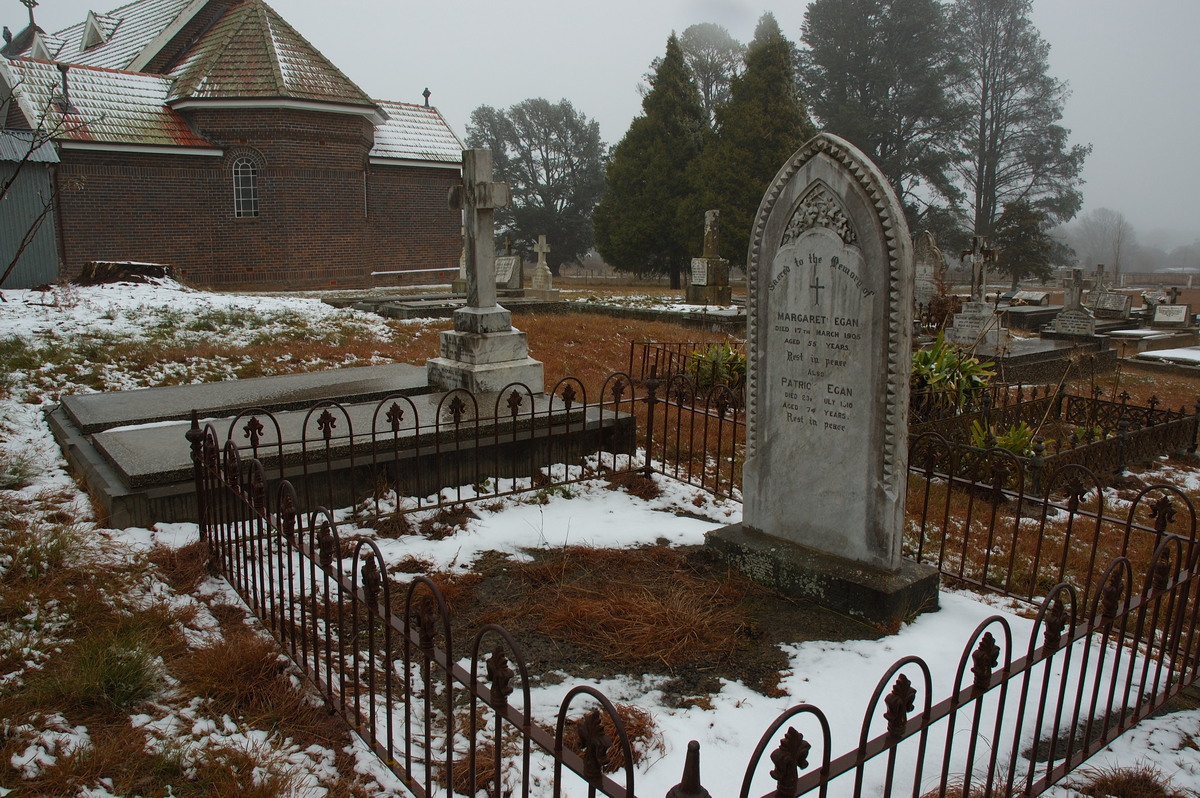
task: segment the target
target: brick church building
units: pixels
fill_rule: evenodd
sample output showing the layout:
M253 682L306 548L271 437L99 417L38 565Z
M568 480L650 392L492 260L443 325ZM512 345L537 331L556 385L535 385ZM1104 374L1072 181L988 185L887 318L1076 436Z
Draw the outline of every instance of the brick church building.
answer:
M139 261L170 265L186 280L201 286L303 288L364 286L379 272L416 272L408 282L434 282L434 270L456 271L461 250L460 215L447 206L447 188L460 181L461 142L433 106L372 100L262 0L138 0L106 14L90 12L84 21L51 35L34 24L34 0L22 0L30 9L29 25L15 36L6 30L0 74L0 125L10 131L46 128L56 147L54 227L62 272L71 277L90 261Z

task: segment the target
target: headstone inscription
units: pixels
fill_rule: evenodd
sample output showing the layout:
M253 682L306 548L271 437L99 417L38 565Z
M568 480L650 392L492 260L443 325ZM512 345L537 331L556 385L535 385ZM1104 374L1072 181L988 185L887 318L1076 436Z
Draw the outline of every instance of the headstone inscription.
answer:
M497 287L510 290L520 290L522 283L522 270L520 257L515 255L505 255L495 258L495 277Z
M1191 318L1191 305L1182 304L1164 304L1155 306L1151 325L1155 327L1180 328L1187 327Z
M938 292L938 287L943 275L945 264L943 254L937 246L935 237L930 231L926 230L919 233L914 239L914 302L919 306L928 307Z
M532 289L526 295L532 298L548 301L553 301L559 299L559 291L553 288L552 273L546 261L546 255L551 251L544 234L539 234L537 243L534 248L538 258L532 277Z
M686 302L690 304L723 306L731 304L731 292L728 261L719 256L719 210L710 210L705 213L703 256L692 259L690 280L686 290Z
M747 573L778 588L858 617L886 623L902 612L936 606L937 578L933 570L900 558L907 465L907 412L913 308L912 246L900 206L882 173L859 151L843 139L821 133L791 157L768 188L756 218L748 262L747 451L743 483L743 523L709 533L708 545Z
M467 267L467 305L454 311L454 330L441 332L440 343L441 356L427 361L429 385L441 390L463 388L475 393L495 392L514 382L522 383L536 393L544 391L543 364L529 357L526 335L511 326L511 313L497 303L493 226L494 208L507 206L509 197L507 184L492 181L491 152L485 148L463 151L463 184L451 187L449 199L451 207L465 210Z

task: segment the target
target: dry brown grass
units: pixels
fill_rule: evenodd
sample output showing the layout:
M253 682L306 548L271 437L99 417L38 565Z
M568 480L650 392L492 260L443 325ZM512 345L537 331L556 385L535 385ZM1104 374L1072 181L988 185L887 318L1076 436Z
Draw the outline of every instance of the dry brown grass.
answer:
M150 562L157 566L162 577L179 593L192 593L202 580L210 574L208 542L201 540L174 550L164 546L156 547L149 555Z
M1156 768L1147 763L1129 767L1095 768L1085 768L1077 772L1068 782L1069 786L1084 795L1099 798L1187 798L1197 793L1177 789L1173 785L1170 778Z
M537 561L513 566L531 587L527 608L544 634L571 642L606 659L635 665L656 662L671 667L732 654L744 639L743 619L748 614L738 606L746 597L746 588L733 580L715 581L696 574L687 564L683 553L662 547L630 551L568 547L540 557Z
M642 764L647 759L661 757L665 750L664 738L653 716L645 710L629 704L614 703L614 707L624 729L629 742L634 766ZM611 742L606 752L603 771L612 774L625 768L625 756L614 721L606 712L599 713L601 731ZM580 723L585 716L581 715L572 719L565 736L565 743L581 757L584 752L584 746L578 735Z

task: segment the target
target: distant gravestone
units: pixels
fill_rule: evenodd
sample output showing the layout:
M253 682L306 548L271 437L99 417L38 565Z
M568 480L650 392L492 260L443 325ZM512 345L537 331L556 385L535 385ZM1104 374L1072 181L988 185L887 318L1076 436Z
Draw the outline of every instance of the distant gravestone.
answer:
M552 273L546 261L546 255L551 251L544 234L539 234L537 243L534 248L538 258L533 273L531 283L531 290L526 293L528 297L545 301L556 301L559 297L559 291L553 288Z
M719 211L711 210L705 212L704 243L703 256L692 259L690 279L686 291L686 302L690 304L727 306L731 303L731 287L729 281L729 262L719 256Z
M519 290L522 286L523 271L520 257L515 255L505 255L495 258L495 276L497 288L511 290Z
M948 340L958 346L971 349L979 347L994 348L1008 341L1008 331L1001 326L1001 316L996 314L994 306L985 301L987 264L995 262L999 251L987 247L984 237L975 236L973 240L972 249L962 251L960 261L971 264L971 299L963 304L961 311L953 316L946 334Z
M780 589L860 618L883 623L936 604L937 573L901 558L907 462L907 415L913 308L912 250L902 210L884 177L862 153L840 138L821 133L792 156L767 190L754 225L748 267L747 452L743 483L743 523L710 533L708 545L747 573Z
M1095 334L1095 316L1082 304L1083 286L1082 269L1073 269L1071 281L1064 286L1064 308L1056 316L1053 322L1053 329L1056 334L1071 336L1091 336Z
M1188 326L1191 318L1191 306L1184 304L1163 304L1155 307L1151 326L1169 328L1183 328Z
M1094 297L1093 312L1097 318L1126 320L1130 318L1132 307L1132 297L1128 295L1108 292L1103 292Z
M919 306L928 307L938 292L938 286L941 281L945 265L943 254L936 244L936 239L930 231L926 230L918 234L914 239L914 302Z
M1050 292L1034 291L1027 291L1023 290L1016 292L1013 296L1013 303L1033 306L1049 306Z

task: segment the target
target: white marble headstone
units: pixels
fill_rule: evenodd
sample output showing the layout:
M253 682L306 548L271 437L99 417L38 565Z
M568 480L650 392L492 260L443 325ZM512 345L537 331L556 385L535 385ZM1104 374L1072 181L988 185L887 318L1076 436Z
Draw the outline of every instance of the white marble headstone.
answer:
M910 367L913 276L912 247L901 208L882 173L859 151L841 138L822 133L797 152L777 175L764 198L753 231L748 270L748 441L744 483L744 525L818 551L888 570L899 568L906 478L908 384Z

